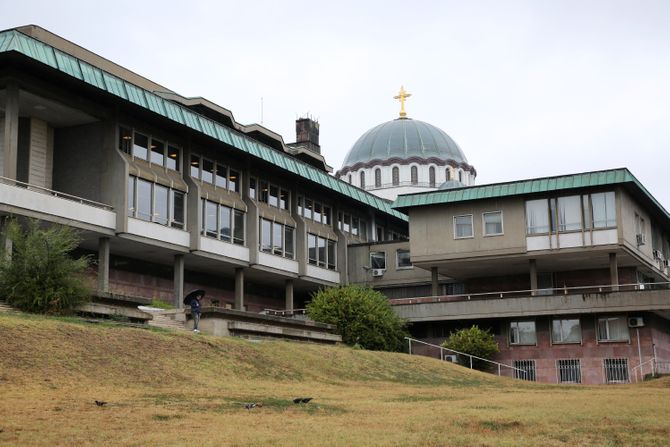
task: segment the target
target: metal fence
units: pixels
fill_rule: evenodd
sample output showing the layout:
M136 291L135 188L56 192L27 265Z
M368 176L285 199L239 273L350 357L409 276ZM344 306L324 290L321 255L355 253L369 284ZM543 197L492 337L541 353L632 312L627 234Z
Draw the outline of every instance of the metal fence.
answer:
M603 360L604 375L606 383L630 383L630 378L627 358L608 358Z
M518 379L530 381L537 381L536 368L536 364L535 360L515 360L512 365L516 368L514 371L514 377Z
M658 360L655 356L650 359L636 366L631 369L631 374L635 379L636 383L644 380L648 377L656 377L665 374L665 375L670 374L670 361Z
M557 360L558 383L568 383L577 384L581 383L581 364L580 359L564 359L560 360Z

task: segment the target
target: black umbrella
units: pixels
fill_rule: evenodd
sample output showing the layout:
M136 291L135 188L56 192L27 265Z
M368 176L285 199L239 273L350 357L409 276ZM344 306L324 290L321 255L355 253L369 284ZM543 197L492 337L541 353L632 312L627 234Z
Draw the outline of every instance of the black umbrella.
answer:
M193 299L194 299L199 296L201 298L205 297L206 292L204 290L200 289L195 289L187 294L184 298L183 302L185 305L189 305Z

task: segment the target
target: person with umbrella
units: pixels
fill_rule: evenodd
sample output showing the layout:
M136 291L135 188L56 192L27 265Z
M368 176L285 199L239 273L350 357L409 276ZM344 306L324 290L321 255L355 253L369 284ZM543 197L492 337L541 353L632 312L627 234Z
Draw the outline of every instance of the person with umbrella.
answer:
M191 308L191 312L193 319L194 323L194 327L193 332L198 333L200 332L199 328L198 330L201 313L201 304L200 300L205 296L205 291L201 289L196 289L187 294L184 300L184 304L189 304Z

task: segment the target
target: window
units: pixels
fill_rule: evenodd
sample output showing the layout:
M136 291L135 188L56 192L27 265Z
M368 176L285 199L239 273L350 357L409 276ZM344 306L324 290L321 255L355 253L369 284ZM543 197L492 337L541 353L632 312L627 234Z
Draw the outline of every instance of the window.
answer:
M535 321L510 321L509 343L512 345L535 345L537 341L536 336Z
M451 179L451 172L449 168L447 167L445 170L445 177L446 181L450 181Z
M259 199L261 202L268 203L269 191L269 186L267 182L265 181L260 181L260 194Z
M463 181L463 172L459 170L458 173L458 181L462 183Z
M351 216L347 214L343 214L343 231L347 232L347 233L351 232L351 224L350 226L351 219L350 221Z
M135 132L133 146L132 150L132 154L134 157L146 160L148 159L149 139L147 136L137 132Z
M327 268L333 270L337 269L336 268L336 242L332 240L328 239L330 240L327 240Z
M360 187L363 189L365 189L365 172L363 171L361 171L359 175L360 175Z
M502 211L498 211L492 212L483 213L483 218L484 236L503 235L503 220Z
M626 317L620 316L618 317L608 317L598 318L597 326L598 336L598 341L603 341L607 342L612 341L629 341L629 334Z
M203 158L202 162L201 181L208 183L214 183L214 162Z
M547 199L541 199L537 200L531 200L526 202L526 212L527 234L537 234L548 233L550 232L549 213L548 203Z
M580 343L582 339L581 334L580 319L554 319L552 322L552 343Z
M410 251L403 249L398 249L396 252L396 259L397 263L396 264L398 269L405 268L411 268L412 264L410 260Z
M429 186L431 187L435 187L436 184L435 169L432 165L430 168L429 166Z
M135 132L130 128L119 125L119 150L134 157L147 161L153 164L165 167L172 170L178 171L180 168L180 149L176 145L167 143L166 142L143 133Z
M274 185L270 185L269 187L268 202L269 205L274 207L278 207L279 205L279 189L278 187Z
M332 220L331 219L331 211L330 207L326 206L324 206L323 209L323 219L324 217L323 223L327 225L331 225Z
M141 179L134 176L128 176L128 216L165 225L183 229L185 221L184 216L184 203L185 197L183 192L170 189L170 188Z
M642 243L638 243L638 245L642 245L646 242L646 238L645 219L642 217L637 213L635 213L635 227L636 235L640 235L639 241L642 241Z
M517 369L514 370L514 378L523 380L532 381L536 381L536 365L535 360L515 360L513 363L513 367Z
M581 374L580 359L565 359L563 360L557 360L557 364L558 376L559 383L572 383L576 384L581 383Z
M119 149L123 152L128 154L132 154L132 130L128 128L124 127L119 127Z
M375 180L375 187L379 188L380 186L381 188L381 170L378 168L376 168L374 172Z
M293 244L294 228L277 222L273 222L260 217L260 250L269 253L289 258L293 258L294 249Z
M381 269L386 270L386 256L385 252L381 251L375 252L370 252L370 264L372 269Z
M566 197L559 197L557 201L558 219L558 224L559 231L574 231L582 229L581 210L581 201L580 196L568 196Z
M165 165L165 144L162 142L152 138L150 147L151 151L150 159L151 163L163 166Z
M412 166L411 169L411 184L416 185L418 182L418 169L416 166Z
M607 192L603 193L591 194L591 207L593 228L599 228L616 227L616 215L615 196L614 192Z
M456 239L473 237L473 219L472 215L466 215L462 216L454 216L454 236Z
M309 264L316 265L317 263L317 236L313 234L307 234L308 250L308 260Z
M628 358L609 358L603 360L604 374L606 383L629 383Z
M231 229L231 208L224 206L219 206L219 237L223 240L229 242L231 241L232 232Z
M320 203L316 202L314 202L314 208L313 217L314 221L318 222L320 223L322 219L322 207Z
M205 234L210 237L218 238L218 225L217 221L218 215L217 204L213 202L203 200L204 204L203 210L204 214L203 219Z
M200 160L199 156L195 155L191 155L190 158L190 176L194 178L199 179L200 177Z
M313 203L311 199L305 199L304 217L308 219L313 220Z
M169 169L177 171L181 170L180 169L180 149L172 145L168 145L166 162L165 166Z
M216 167L215 184L217 186L223 188L227 188L227 167L219 164L217 163Z
M308 233L307 237L308 249L308 263L314 265L324 268L335 270L336 266L336 260L335 256L336 246L336 242L331 240L314 234Z
M240 245L244 245L244 212L203 199L202 198L203 219L201 231L203 235Z
M399 168L397 167L393 167L392 170L392 185L395 186L399 185Z
M360 226L359 219L356 217L352 217L351 234L355 236L358 236L359 232L359 224Z
M350 185L352 182L352 176L350 173L347 178L347 181Z
M289 192L283 189L280 189L279 204L279 208L287 210L289 209Z
M228 189L229 191L239 193L241 181L239 172L231 169L229 170L228 185Z
M318 257L318 266L324 268L326 267L326 239L321 237L317 237Z
M249 197L253 199L256 199L257 192L256 179L254 178L250 178L249 181Z
M240 245L244 245L245 235L245 213L240 210L233 210L233 243Z

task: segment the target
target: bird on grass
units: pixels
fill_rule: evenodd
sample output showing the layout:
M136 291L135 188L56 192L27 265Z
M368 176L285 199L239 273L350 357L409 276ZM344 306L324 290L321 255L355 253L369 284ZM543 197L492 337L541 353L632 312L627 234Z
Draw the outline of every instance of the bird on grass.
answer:
M101 407L107 404L109 402L95 400L95 404L100 407Z
M257 402L259 403L245 403L244 406L245 409L250 410L254 408L258 408L263 407L263 403L261 402Z
M304 403L308 403L314 398L308 397L306 398L297 398L293 399L293 402L296 404Z

